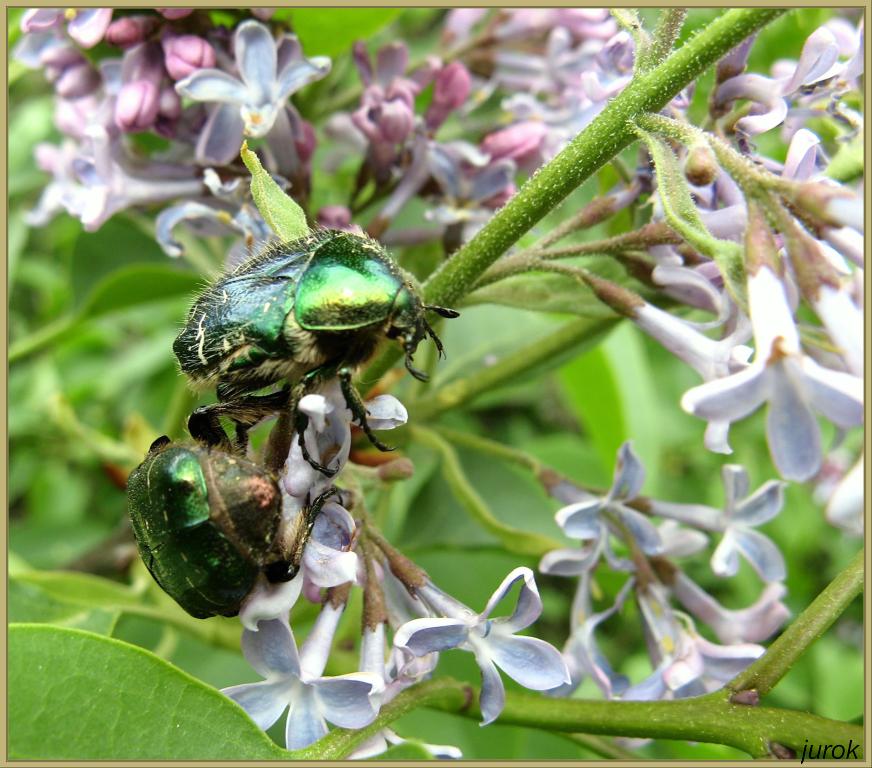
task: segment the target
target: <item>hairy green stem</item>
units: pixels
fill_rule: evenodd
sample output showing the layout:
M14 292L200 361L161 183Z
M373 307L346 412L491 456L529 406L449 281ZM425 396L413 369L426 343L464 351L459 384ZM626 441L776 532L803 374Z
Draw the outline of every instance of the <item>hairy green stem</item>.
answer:
M702 697L671 701L635 702L554 699L535 694L507 692L505 707L496 724L517 725L558 732L685 740L722 744L740 749L755 757L772 757L774 743L801 753L804 742L837 744L863 743L863 728L797 711L732 704L722 691ZM438 679L414 686L383 707L375 722L360 731L335 730L312 747L293 756L335 759L343 757L380 730L414 709L423 706L476 719L481 717L477 702L479 693L476 688L450 679Z
M728 687L731 691L755 690L762 696L769 692L813 642L825 632L863 589L864 573L864 550L861 549L842 572L837 576L770 646L766 654L757 660L733 680Z
M438 388L409 407L415 421L423 423L446 411L468 402L482 393L504 384L514 381L545 363L554 362L565 356L582 350L597 340L618 321L617 317L601 318L583 318L568 322L552 333L536 340L492 365L463 378L455 380Z
M660 15L649 46L644 61L639 68L645 70L657 64L670 53L679 35L687 14L687 8L668 8L661 11Z
M781 9L732 9L712 22L656 67L633 78L629 85L562 151L527 181L513 198L467 243L462 247L427 280L424 287L426 304L450 306L460 300L494 262L593 173L607 163L636 138L630 122L641 114L661 109L688 84L740 42L785 12ZM373 385L400 357L399 349L391 348L371 364L364 377Z

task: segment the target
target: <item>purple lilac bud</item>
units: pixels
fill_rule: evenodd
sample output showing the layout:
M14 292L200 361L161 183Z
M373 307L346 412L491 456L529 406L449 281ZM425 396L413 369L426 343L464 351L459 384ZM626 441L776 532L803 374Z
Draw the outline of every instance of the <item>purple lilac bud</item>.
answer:
M129 48L144 41L154 30L157 25L157 19L152 16L137 16L124 17L112 22L106 31L105 39L108 44L124 49Z
M454 62L441 69L435 79L433 99L426 114L426 124L431 131L442 124L450 113L462 106L468 97L471 89L471 78L467 69L459 62Z
M541 151L544 140L548 132L548 128L540 121L523 121L489 134L482 140L481 149L495 160L505 158L513 159L520 165L541 159Z
M160 96L157 86L152 82L145 80L139 80L126 84L122 87L117 97L115 112L115 123L121 130L129 132L147 130L153 126L158 115Z
M351 226L351 212L347 207L338 205L323 206L319 211L317 217L318 224L324 227L333 229L348 230Z
M165 18L169 20L176 20L184 18L190 15L194 9L190 8L158 8L157 11Z
M161 40L165 57L165 66L168 73L173 80L179 80L183 79L199 69L212 68L216 63L215 51L208 41L195 35L167 35Z
M62 71L54 82L55 90L58 96L67 99L77 99L92 93L96 91L100 84L100 76L87 60L83 59L79 62L66 68Z
M273 7L271 8L251 8L252 15L262 21L267 21L271 19L277 9L278 8Z

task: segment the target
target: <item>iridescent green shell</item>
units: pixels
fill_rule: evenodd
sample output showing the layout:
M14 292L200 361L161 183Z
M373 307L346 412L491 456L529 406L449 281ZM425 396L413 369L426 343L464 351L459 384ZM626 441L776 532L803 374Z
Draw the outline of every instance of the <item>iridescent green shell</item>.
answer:
M220 278L197 298L173 347L182 371L196 383L207 384L219 379L250 389L266 386L284 378L294 379L328 361L350 332L365 331L364 335L374 335L387 325L399 295L410 291L411 281L379 244L367 237L335 230L318 230L299 240L269 248ZM356 347L353 339L348 347Z
M234 616L263 568L278 559L273 547L281 522L281 494L273 478L262 468L244 459L204 447L167 444L153 448L142 464L132 472L128 481L128 510L141 557L158 584L192 616L202 619L216 614Z

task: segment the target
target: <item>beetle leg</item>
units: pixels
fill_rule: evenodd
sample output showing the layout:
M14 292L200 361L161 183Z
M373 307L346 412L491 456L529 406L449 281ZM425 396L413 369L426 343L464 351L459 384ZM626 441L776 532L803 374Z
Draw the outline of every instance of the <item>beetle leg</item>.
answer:
M233 452L233 447L219 419L219 406L203 406L198 408L189 416L187 424L189 433L198 442L229 452Z
M314 469L328 477L333 477L338 470L332 469L320 463L313 458L309 452L305 440L305 433L308 426L309 420L307 415L298 409L295 414L294 423L294 430L297 434L297 438L303 459Z
M394 448L383 443L378 439L368 423L365 405L351 381L352 375L351 370L343 367L338 373L341 389L346 401L346 404L351 411L352 415L373 445L384 452L395 450Z
M271 563L264 567L264 574L269 582L273 583L290 581L298 574L305 548L311 537L314 525L326 502L331 496L338 494L338 490L334 486L318 496L300 511L301 519L288 559Z

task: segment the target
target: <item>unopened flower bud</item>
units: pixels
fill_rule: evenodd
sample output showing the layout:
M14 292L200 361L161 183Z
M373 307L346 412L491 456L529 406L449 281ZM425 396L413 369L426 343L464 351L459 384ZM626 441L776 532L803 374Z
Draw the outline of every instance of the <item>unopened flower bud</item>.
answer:
M159 117L171 120L177 120L181 114L182 109L180 97L173 87L169 86L165 86L160 91L158 109Z
M690 148L685 162L684 173L688 181L695 186L706 186L714 182L719 174L720 169L712 151L709 147L703 144L699 144Z
M463 105L469 95L471 88L471 80L469 72L462 63L455 61L443 68L437 76L434 85L434 93L433 100L453 110Z
M194 9L190 8L158 8L157 11L165 18L169 20L177 20L186 17L192 13Z
M339 205L323 206L319 211L317 217L318 224L327 228L345 230L349 228L351 224L351 212L347 207Z
M195 35L167 35L162 41L165 58L165 67L171 78L178 80L184 79L199 69L210 68L214 67L216 62L216 53L208 41Z
M64 69L54 82L55 90L59 97L69 99L76 99L94 92L100 86L100 76L94 68L84 59L79 63Z
M379 479L385 482L407 479L413 476L414 472L414 465L410 458L405 457L401 457L378 466L377 473Z
M610 307L616 312L627 317L634 318L645 303L639 296L627 289L615 283L589 273L584 276L585 282L599 299Z
M523 163L537 155L547 132L547 127L541 121L523 121L489 134L482 140L481 149L495 160L507 158Z
M300 120L299 131L295 131L294 140L294 145L301 163L309 163L317 145L317 138L312 124L304 120Z
M398 100L384 102L378 121L379 128L385 141L394 144L404 141L411 131L414 125L414 114L405 102Z
M138 80L124 85L119 92L115 109L115 123L123 131L132 132L145 130L153 126L158 114L159 102L159 91L155 84L146 80Z
M863 232L863 199L843 187L820 182L806 182L799 185L791 199L796 206L824 223L834 227L850 227Z
M125 49L142 42L156 27L157 19L152 16L136 15L121 18L111 23L106 32L105 37L106 42L114 46Z

